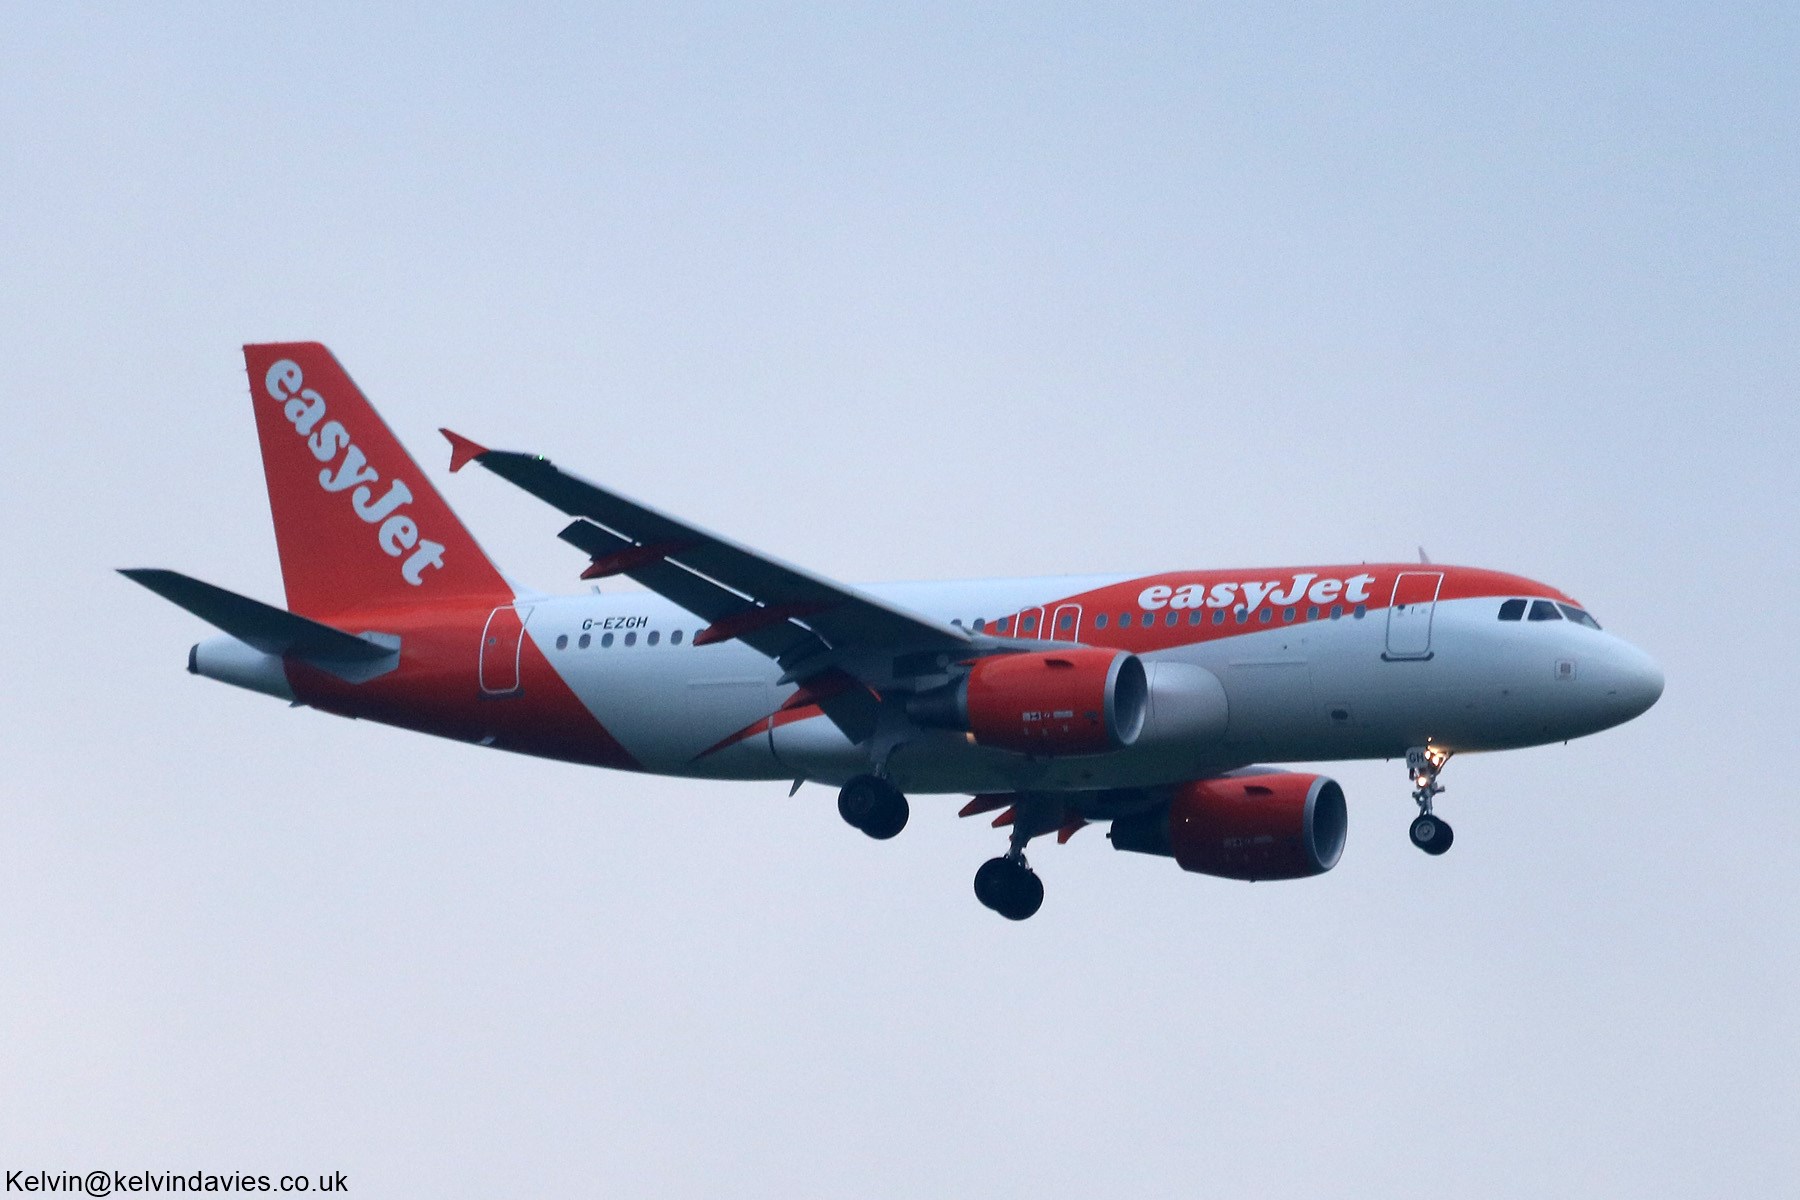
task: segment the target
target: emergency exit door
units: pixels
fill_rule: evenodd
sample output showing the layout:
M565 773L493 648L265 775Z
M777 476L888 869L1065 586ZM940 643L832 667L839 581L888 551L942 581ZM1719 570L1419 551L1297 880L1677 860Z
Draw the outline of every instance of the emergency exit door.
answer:
M521 662L524 627L531 610L531 606L502 606L494 609L485 624L481 640L479 660L479 678L482 695L490 697L516 696L521 690Z
M1388 612L1385 658L1389 660L1418 660L1431 658L1431 632L1436 602L1443 576L1438 572L1402 572L1396 579Z

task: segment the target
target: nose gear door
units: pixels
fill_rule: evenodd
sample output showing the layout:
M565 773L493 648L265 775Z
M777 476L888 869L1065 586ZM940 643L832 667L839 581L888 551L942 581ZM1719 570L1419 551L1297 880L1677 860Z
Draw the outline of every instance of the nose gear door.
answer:
M1402 572L1396 578L1388 613L1385 660L1418 660L1431 658L1431 632L1436 601L1443 577L1440 572Z

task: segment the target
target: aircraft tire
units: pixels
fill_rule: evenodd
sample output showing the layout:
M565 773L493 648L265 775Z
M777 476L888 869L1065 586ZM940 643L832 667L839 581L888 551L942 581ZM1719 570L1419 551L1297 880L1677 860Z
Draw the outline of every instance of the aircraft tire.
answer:
M1032 916L1041 908L1046 893L1040 878L1030 868L1019 868L1011 882L1006 907L1000 910L1001 915L1012 921L1022 921Z
M889 782L871 775L862 775L852 779L841 789L838 802L839 815L853 827L878 840L887 840L897 835L906 826L910 813L910 807L904 795Z
M841 788L838 800L838 810L843 820L854 828L862 831L879 805L879 781L875 776L861 775L853 778Z
M882 801L861 828L867 836L877 840L887 840L893 838L903 830L909 819L910 807L906 797L889 784Z
M1012 921L1022 921L1035 914L1041 907L1044 897L1044 887L1036 873L1016 860L998 856L984 863L976 873L974 888L977 898L984 906Z
M1002 902L1001 898L1005 885L1004 877L1012 865L1002 856L985 861L975 874L974 889L978 902L994 911L999 911Z
M1408 833L1414 845L1430 855L1437 856L1446 852L1453 843L1454 833L1449 823L1434 815L1421 815L1413 821Z

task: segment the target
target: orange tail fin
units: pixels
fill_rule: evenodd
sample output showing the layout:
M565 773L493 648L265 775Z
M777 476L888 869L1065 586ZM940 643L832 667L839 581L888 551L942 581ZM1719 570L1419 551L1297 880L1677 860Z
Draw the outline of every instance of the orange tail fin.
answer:
M316 618L344 611L429 604L454 598L482 599L498 605L512 602L512 589L327 348L314 342L246 345L244 350L289 610Z

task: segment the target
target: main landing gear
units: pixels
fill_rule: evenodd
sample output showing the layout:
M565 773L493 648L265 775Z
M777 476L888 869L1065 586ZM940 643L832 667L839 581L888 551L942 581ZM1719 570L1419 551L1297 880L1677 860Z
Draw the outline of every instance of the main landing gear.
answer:
M1058 829L1054 817L1060 812L1022 800L1015 804L1009 850L1003 855L986 861L976 873L973 887L980 903L1009 920L1022 921L1034 915L1042 905L1045 893L1042 882L1026 861L1023 851L1031 836ZM871 773L854 777L841 788L837 807L844 821L873 839L886 840L898 835L907 823L910 809L905 795L889 780Z
M839 813L847 823L874 839L887 841L900 833L907 823L910 811L908 801L902 792L886 779L872 775L861 775L853 778L841 789L838 804Z
M1452 846L1454 835L1451 825L1433 813L1433 798L1445 790L1436 780L1450 756L1447 751L1430 747L1416 747L1408 750L1405 761L1415 786L1412 796L1420 810L1420 815L1411 823L1409 834L1414 846L1433 856L1441 855Z
M1012 851L1006 855L989 859L978 870L974 879L974 891L981 904L1009 920L1022 921L1035 914L1043 903L1045 892L1044 885L1020 852Z
M1014 802L1008 852L987 861L978 869L974 879L974 891L981 904L1009 920L1024 921L1040 910L1045 896L1044 885L1025 858L1024 850L1032 836L1055 829L1060 808L1052 811L1042 802L1021 795Z

